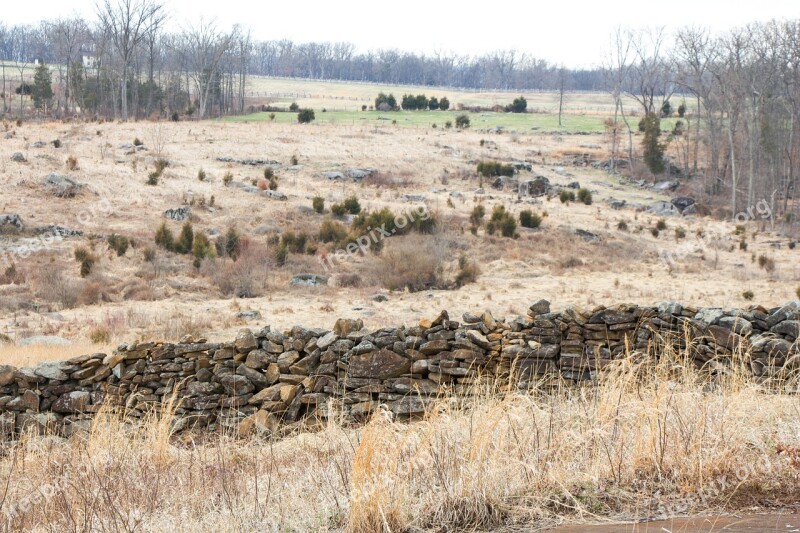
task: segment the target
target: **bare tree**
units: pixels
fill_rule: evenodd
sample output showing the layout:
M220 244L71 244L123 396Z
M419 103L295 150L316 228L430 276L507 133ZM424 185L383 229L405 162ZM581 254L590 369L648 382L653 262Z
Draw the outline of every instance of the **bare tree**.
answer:
M102 4L97 5L97 12L101 26L108 35L120 61L121 66L120 89L121 119L128 120L128 102L127 87L129 70L136 49L153 30L162 24L166 17L164 6L155 0L118 0L113 4L108 0L103 0Z
M611 44L605 66L606 82L615 104L611 134L612 138L612 155L611 168L613 172L616 168L616 156L619 145L618 133L619 129L619 120L622 119L628 132L628 158L629 168L633 169L633 134L624 110L622 96L626 81L629 75L633 55L632 46L632 36L630 32L617 28L611 38Z
M221 90L219 86L220 82L219 78L222 61L228 51L231 50L238 36L238 26L230 33L219 32L213 22L206 23L202 19L197 26L188 28L182 35L182 51L189 67L196 91L199 104L199 118L205 117L209 101L213 91Z

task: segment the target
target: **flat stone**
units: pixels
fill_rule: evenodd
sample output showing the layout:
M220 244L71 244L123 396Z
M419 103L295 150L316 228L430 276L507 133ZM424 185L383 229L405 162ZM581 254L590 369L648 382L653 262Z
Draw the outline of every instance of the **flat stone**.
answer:
M337 334L332 331L327 333L321 337L317 341L317 347L322 350L326 350L330 346L339 338Z
M359 319L349 319L339 318L334 325L333 333L340 337L346 337L352 333L361 330L363 327L363 320Z
M257 349L251 351L247 356L245 363L246 366L252 369L258 370L262 370L268 367L271 362L271 355L263 350Z
M371 378L384 380L401 376L410 372L411 366L410 360L391 351L386 349L382 349L373 352L351 357L349 361L349 376L356 378Z
M226 392L232 396L247 394L253 391L255 387L246 377L235 374L227 374L218 379L220 384L225 388Z
M546 314L550 312L550 302L544 299L539 299L529 306L530 315L537 316L542 314Z
M252 331L248 329L241 329L238 333L234 342L234 345L237 351L241 353L247 352L258 347L256 339Z
M74 391L62 395L55 401L51 407L51 410L57 413L66 414L73 414L85 411L90 402L90 393L86 391Z
M9 365L0 365L0 387L5 386L10 384L14 381L17 368Z
M66 381L70 376L64 371L68 366L64 362L56 361L51 362L43 362L38 364L34 369L34 373L39 376L48 379L53 380Z
M796 320L786 320L779 323L775 326L770 329L770 332L791 337L796 338L800 337L800 321Z

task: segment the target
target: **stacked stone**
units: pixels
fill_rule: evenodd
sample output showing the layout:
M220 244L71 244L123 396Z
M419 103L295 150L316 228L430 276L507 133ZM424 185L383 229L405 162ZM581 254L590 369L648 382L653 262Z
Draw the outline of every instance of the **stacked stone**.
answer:
M531 305L526 317L498 320L489 312L463 315L463 323L450 319L445 311L412 327L384 328L369 333L360 320L338 320L332 331L295 327L281 334L266 327L257 332L243 329L232 343L211 343L185 336L178 344L155 342L121 345L113 354L92 354L22 369L0 364L0 432L9 433L31 427L41 430L56 428L66 434L87 428L92 415L105 407L116 407L134 419L174 403L179 429L192 425L218 430L275 431L279 425L326 418L336 413L358 419L382 407L400 417L422 413L441 397L469 395L485 384L509 384L523 388L554 382L590 383L611 362L632 353L647 358L658 358L668 350L688 350L696 366L720 373L737 360L747 363L755 376L765 379L787 377L800 367L800 300L770 310L756 305L744 309L694 308L667 301L651 307L623 305L551 313L548 301L540 300Z

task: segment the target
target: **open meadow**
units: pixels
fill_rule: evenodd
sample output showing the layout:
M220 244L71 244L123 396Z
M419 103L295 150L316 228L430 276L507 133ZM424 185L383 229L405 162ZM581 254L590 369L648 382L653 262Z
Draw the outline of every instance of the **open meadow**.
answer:
M602 122L613 109L602 95L569 95L562 127L558 126L556 94L527 94L530 113L469 112L469 128L445 127L463 112L361 112L375 98L376 86L264 80L253 85L265 105L315 107L316 121L299 125L296 113L262 112L218 120L167 122L4 122L0 138L0 304L0 365L24 366L96 352L110 354L120 343L231 341L241 329L331 328L339 318L360 320L367 330L418 323L448 309L451 318L488 311L499 320L525 314L533 301L546 298L558 310L624 303L646 306L669 301L718 308L775 307L800 298L800 252L797 239L760 201L736 221L716 216L718 209L690 179L668 185L609 170L610 141ZM236 427L213 435L174 431L174 405L153 409L134 430L109 408L69 438L26 434L4 445L0 464L0 531L441 531L542 530L559 524L792 508L800 496L800 415L796 393L777 394L749 375L738 358L719 378L695 370L684 351L672 351L654 366L643 365L628 346L616 367L591 386L531 382L527 391L476 384L461 402L438 397L426 414L408 422L380 409L358 426L345 417L303 421L259 434ZM505 105L516 95L420 89L468 105ZM669 202L674 197L697 198L696 206L682 215Z

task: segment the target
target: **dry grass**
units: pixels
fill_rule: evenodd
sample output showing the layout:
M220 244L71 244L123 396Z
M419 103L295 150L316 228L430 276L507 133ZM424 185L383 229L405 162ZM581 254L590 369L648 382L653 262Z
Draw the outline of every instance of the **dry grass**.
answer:
M151 416L135 431L109 412L97 416L88 434L78 434L67 440L27 435L7 445L0 463L1 511L15 517L10 527L29 531L80 530L146 531L343 530L354 532L421 530L490 529L513 525L535 526L564 520L581 521L615 517L651 517L667 512L689 514L705 511L731 511L767 502L788 504L800 498L800 471L794 454L800 442L796 397L773 394L735 371L713 382L687 367L679 355L666 354L655 369L626 358L594 388L566 388L558 384L526 394L488 386L461 402L437 400L422 421L400 422L381 410L363 428L352 429L334 417L313 433L297 428L293 434L280 440L220 434L193 440L186 434L171 435L171 408ZM36 501L23 510L25 498Z
M619 179L592 168L568 166L557 172L557 161L564 150L579 153L608 147L604 136L556 136L532 132L514 141L510 135L411 127L396 128L341 124L314 124L313 131L290 124L264 123L237 124L209 122L68 124L27 122L0 149L0 212L19 213L27 227L21 234L0 235L0 255L16 245L41 244L35 227L54 224L83 231L85 237L67 237L25 257L12 257L18 275L7 276L0 270L0 332L15 338L54 330L72 340L86 338L110 309L153 317L140 327L131 324L126 333L139 339L162 328L153 322L168 308L210 325L204 335L228 341L236 332L225 325L236 317L228 310L232 298L241 293L279 330L297 324L329 328L335 319L318 311L323 304L364 321L368 328L417 321L426 308L446 308L455 315L490 307L491 312L504 314L508 308L525 309L532 298L545 297L559 306L591 304L626 301L647 305L666 298L706 306L746 306L739 280L744 278L759 304L769 307L786 303L800 281L796 250L771 248L770 241L786 241L778 226L760 231L745 253L730 250L733 225L701 217L683 220L689 244L697 230L721 235L721 246L710 239L705 249L667 267L658 259L660 249L673 250L679 243L635 230L638 226L649 227L653 218L630 209L610 210L605 203L611 197L643 205L665 197L619 183ZM313 196L322 196L329 207L355 193L366 211L387 207L397 214L413 205L403 195L422 195L429 210L459 223L446 236L461 247L446 250L444 261L451 270L463 253L481 267L480 282L493 300L474 290L390 293L391 305L375 306L364 298L383 284L368 273L381 257L363 257L352 267L362 275L361 287L341 287L322 302L316 289L284 290L293 275L307 272L335 276L352 270L348 266L325 273L316 257L292 254L283 268L258 259L253 269L225 258L194 268L191 257L157 249L153 261L144 261L143 248L154 247L153 237L166 209L190 205L195 231L223 234L230 226L269 253L271 239L287 231L316 235L323 217L310 211ZM475 203L484 202L488 212L499 202L515 215L532 205L516 201L516 192L488 190L480 195L475 159L530 160L534 172L520 174L520 180L541 174L560 186L576 180L593 191L593 206L542 199L541 209L550 213L538 231L521 231L519 240L470 235L467 219ZM235 186L263 178L263 168L216 161L218 155L239 158L268 157L282 163L276 171L286 202L273 201ZM41 186L42 178L52 172L64 172L64 160L72 153L81 163L73 176L87 187L75 199L54 199ZM322 172L367 167L379 169L373 181L327 180ZM99 258L90 277L81 279L73 251L83 245ZM105 237L113 232L136 241L123 257L108 252ZM144 185L160 157L170 161L157 187ZM750 252L774 258L775 268L770 274L749 261ZM139 137L150 150L128 156L119 146ZM578 227L600 234L604 241L587 244L573 233ZM69 146L33 148L33 141L60 138ZM9 161L15 150L25 153L30 163L20 166ZM630 222L627 234L614 229L621 215ZM626 283L612 289L612 279L624 270ZM582 261L582 267L562 268L570 256ZM210 178L202 182L196 180L201 161ZM293 155L298 157L303 168L287 170ZM221 177L232 171L234 182L225 187ZM166 221L176 236L182 223ZM492 150L480 147L480 140L491 141ZM292 307L292 316L278 311ZM598 290L575 290L590 285ZM49 318L57 312L64 321ZM748 223L748 235L757 225Z
M90 353L110 353L117 345L92 343L87 340L83 342L78 342L67 345L46 345L40 344L24 346L0 342L0 364L6 364L18 367L30 367L44 361L61 360Z

